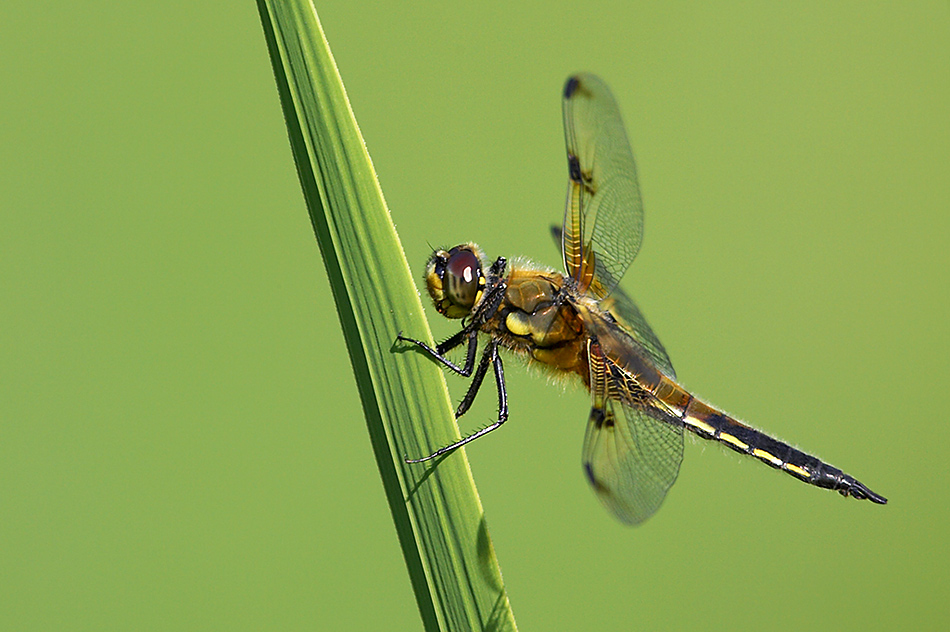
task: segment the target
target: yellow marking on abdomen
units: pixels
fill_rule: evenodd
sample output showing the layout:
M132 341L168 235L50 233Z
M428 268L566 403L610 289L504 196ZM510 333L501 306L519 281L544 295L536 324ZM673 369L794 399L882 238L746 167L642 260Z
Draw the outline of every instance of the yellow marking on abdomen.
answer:
M698 419L690 417L686 417L683 422L694 427L711 436L715 436L715 429L709 424Z
M801 476L805 478L810 478L811 474L806 470L794 464L787 463L783 466L787 471L792 472Z
M763 450L759 449L753 449L752 455L764 461L771 463L777 467L781 467L783 464L782 460L767 452Z
M742 442L732 435L725 433L720 433L719 439L725 442L735 446L744 451L748 451L749 445Z

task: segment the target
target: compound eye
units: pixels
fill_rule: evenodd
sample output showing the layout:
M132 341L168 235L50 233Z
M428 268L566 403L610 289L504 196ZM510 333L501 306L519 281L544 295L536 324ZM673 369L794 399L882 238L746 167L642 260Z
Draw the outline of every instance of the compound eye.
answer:
M470 310L474 305L479 290L481 273L479 258L469 249L452 249L449 254L449 258L444 270L443 285L446 297L455 305Z

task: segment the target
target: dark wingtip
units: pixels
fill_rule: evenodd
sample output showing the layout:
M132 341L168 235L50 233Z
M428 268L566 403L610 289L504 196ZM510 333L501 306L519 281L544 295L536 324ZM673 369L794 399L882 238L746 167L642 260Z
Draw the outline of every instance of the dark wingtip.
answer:
M606 491L606 487L599 481L594 473L591 465L588 461L583 464L585 474L590 484L597 493L603 493Z
M585 474L591 484L596 485L596 479L593 473L592 465L588 462L584 462L583 466Z
M571 98L576 89L579 84L579 78L576 76L572 76L565 83L563 95L565 99Z

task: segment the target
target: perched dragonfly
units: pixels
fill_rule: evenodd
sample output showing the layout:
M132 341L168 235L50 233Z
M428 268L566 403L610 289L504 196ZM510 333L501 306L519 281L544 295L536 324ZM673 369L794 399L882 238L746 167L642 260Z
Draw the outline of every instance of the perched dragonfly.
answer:
M563 374L576 374L590 392L592 401L583 448L583 468L588 481L605 506L624 523L639 524L656 512L677 477L683 455L684 429L754 457L809 484L884 505L887 500L841 470L742 423L700 399L680 385L666 351L633 301L617 285L639 250L642 236L643 213L634 160L617 104L605 82L592 74L571 76L563 90L563 112L569 175L567 202L560 238L565 273L533 266L509 266L504 256L491 263L474 243L434 252L426 266L425 281L437 311L448 318L462 319L462 330L434 348L400 334L397 339L414 344L455 373L473 379L456 412L457 419L469 409L489 369L493 369L498 396L498 417L496 422L423 458L406 460L419 463L443 455L500 427L509 418L501 347ZM462 345L468 345L464 366L455 365L445 354ZM487 344L476 367L478 333L487 334Z

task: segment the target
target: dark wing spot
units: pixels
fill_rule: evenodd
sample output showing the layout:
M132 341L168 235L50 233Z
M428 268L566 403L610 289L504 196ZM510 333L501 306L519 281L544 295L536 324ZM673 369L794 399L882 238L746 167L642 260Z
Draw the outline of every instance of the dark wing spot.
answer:
M571 98L578 85L579 85L579 81L577 77L570 77L567 81L564 87L564 98L567 99Z
M568 154L569 176L571 180L578 183L582 183L583 181L581 170L578 158L572 154Z
M584 464L584 470L589 482L596 492L600 493L604 493L608 491L606 487L597 479L593 472L592 465L588 462Z
M594 185L594 181L592 171L582 172L582 176L584 181L584 187L592 197L596 194L597 190Z
M594 423L597 429L600 429L603 425L606 417L603 409L599 408L592 408L590 415L590 418Z

